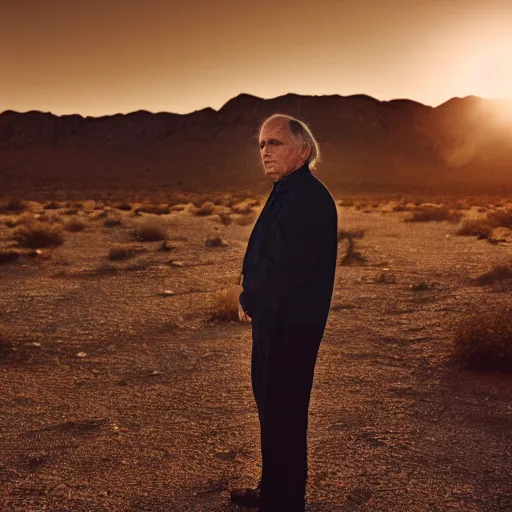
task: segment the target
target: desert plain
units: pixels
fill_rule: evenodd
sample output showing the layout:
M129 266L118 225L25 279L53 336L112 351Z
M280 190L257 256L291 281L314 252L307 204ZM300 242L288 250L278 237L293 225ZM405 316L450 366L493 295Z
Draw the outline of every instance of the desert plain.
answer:
M236 311L241 265L249 235L266 197L225 199L208 202L148 206L149 202L94 200L86 197L71 201L15 201L0 212L0 511L23 512L214 512L243 510L229 504L229 489L257 484L261 467L258 418L250 381L251 325L238 322ZM512 375L501 368L479 368L464 363L454 348L459 328L485 308L511 304L511 279L505 270L497 279L481 279L490 269L506 269L512 260L512 230L503 226L478 236L460 236L461 223L511 209L508 200L460 203L445 220L408 221L421 202L373 198L361 199L337 197L340 236L335 287L328 321L318 357L311 398L308 440L309 468L307 499L309 512L367 511L372 512L512 511ZM56 236L54 244L31 243L29 228L43 224Z

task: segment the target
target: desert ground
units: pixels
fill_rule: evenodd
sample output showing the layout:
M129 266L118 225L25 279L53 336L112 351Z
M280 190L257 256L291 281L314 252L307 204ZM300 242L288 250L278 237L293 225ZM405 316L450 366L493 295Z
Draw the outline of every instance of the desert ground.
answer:
M27 201L21 212L4 210L0 217L0 359L0 511L155 512L212 512L244 510L229 504L229 489L257 484L261 467L257 413L250 382L251 326L239 322L233 313L244 250L264 197L233 209L221 204L201 212L190 203L154 214L133 203L121 210L110 204L84 198L78 205L60 203L46 210L43 202ZM460 221L406 222L411 207L398 208L390 201L363 204L338 198L339 228L351 233L353 257L341 264L349 243L341 236L335 287L329 319L318 357L310 406L308 512L366 511L381 512L511 511L512 507L512 374L469 367L453 356L456 328L486 305L511 301L510 279L482 285L474 280L494 266L512 261L512 230L502 227L490 236L459 236ZM63 242L39 249L14 232L36 222L62 226ZM145 239L139 223L164 232L166 241ZM459 210L463 220L485 215L486 208L470 206Z

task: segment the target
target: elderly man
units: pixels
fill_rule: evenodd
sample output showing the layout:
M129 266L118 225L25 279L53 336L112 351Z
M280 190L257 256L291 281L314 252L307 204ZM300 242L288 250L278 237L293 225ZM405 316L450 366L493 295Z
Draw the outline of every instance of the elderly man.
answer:
M311 171L320 156L318 146L309 128L301 121L282 114L275 114L264 121L259 134L259 146L265 174L273 180L273 187L250 236L242 268L242 292L239 298L239 317L252 325L251 377L261 430L262 473L260 483L256 489L233 490L231 494L232 503L257 508L262 512L304 512L308 466L307 459L307 434L309 401L317 355L327 320L333 292L337 254L337 209L331 193Z

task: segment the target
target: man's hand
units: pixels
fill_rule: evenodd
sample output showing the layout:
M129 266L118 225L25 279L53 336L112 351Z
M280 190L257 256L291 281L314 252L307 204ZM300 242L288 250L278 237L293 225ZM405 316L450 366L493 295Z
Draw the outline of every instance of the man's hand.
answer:
M251 317L245 313L240 303L238 305L238 314L239 320L243 323L251 323L252 321Z

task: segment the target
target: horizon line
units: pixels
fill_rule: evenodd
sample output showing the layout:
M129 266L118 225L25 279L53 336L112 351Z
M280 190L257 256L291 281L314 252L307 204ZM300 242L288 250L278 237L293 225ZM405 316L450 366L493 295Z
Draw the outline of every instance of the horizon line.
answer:
M51 111L46 111L34 109L23 111L19 111L8 109L0 112L0 116L8 113L21 114L28 114L33 113L44 114L59 117L76 117L98 119L102 118L140 114L162 115L185 116L196 114L200 112L207 111L218 113L227 106L230 102L245 97L251 98L255 100L270 101L292 96L307 98L329 98L336 97L349 99L356 98L367 99L374 102L379 103L407 102L423 106L429 108L436 109L453 100L473 98L485 101L501 101L512 102L512 101L504 98L485 98L475 95L469 95L461 97L457 96L452 97L436 106L429 105L409 98L394 98L390 100L380 100L372 96L362 93L343 96L339 94L309 95L293 93L288 93L270 98L264 98L254 95L246 93L240 93L228 100L217 110L209 106L184 113L179 113L167 111L161 111L155 112L144 109L140 109L124 113L120 112L95 116L77 113L65 114L56 114Z

